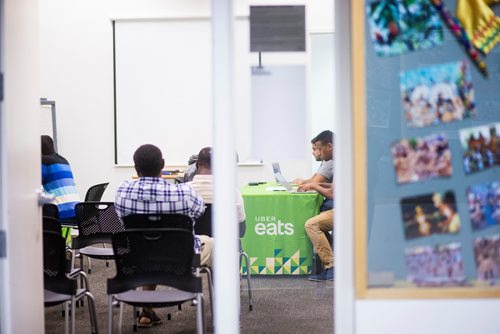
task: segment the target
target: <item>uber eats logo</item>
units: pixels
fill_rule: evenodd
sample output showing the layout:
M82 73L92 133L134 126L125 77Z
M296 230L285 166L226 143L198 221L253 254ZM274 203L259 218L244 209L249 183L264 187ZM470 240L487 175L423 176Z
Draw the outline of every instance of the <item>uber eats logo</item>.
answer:
M255 226L255 233L260 236L265 235L287 235L289 236L294 234L293 223L285 223L280 220L278 220L273 216L255 216L255 220L257 223Z

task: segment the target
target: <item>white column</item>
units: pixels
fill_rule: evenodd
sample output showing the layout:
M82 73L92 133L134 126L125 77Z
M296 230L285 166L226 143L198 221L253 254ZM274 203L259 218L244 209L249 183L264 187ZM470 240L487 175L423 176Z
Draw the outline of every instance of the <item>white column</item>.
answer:
M350 24L350 0L336 0L334 12L335 24L335 78L336 86L335 109L336 140L335 147L335 230L335 284L334 317L335 333L350 334L355 333L354 322L354 257L353 176L353 143L352 98Z
M40 213L37 203L37 191L41 183L40 120L40 88L38 0L2 0L0 6L2 43L1 48L1 68L4 75L4 100L1 105L0 124L0 166L1 176L0 185L1 193L0 228L6 230L7 242L7 257L0 260L0 333L44 333L42 230Z
M215 331L222 334L226 333L230 334L239 333L239 281L238 224L236 210L236 166L234 101L233 96L234 73L233 64L233 5L231 0L212 0L213 76L213 86L214 144L212 161L215 187L214 192L214 237L215 241L214 254L215 300Z

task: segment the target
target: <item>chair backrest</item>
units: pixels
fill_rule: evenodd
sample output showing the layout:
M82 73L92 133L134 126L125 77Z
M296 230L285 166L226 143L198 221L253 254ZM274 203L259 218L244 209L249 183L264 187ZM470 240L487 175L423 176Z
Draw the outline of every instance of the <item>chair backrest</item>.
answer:
M103 183L92 186L88 189L85 196L85 202L93 201L96 202L100 201L105 190L109 184L110 183Z
M206 206L204 213L198 218L195 219L195 221L194 230L197 235L206 235L212 237L212 204L205 204Z
M163 228L183 228L188 230L193 231L193 220L189 216L178 214L132 214L134 215L129 215L122 218L126 230L127 229L137 229L156 228L154 229Z
M75 209L76 216L79 232L78 237L73 239L73 248L77 249L98 243L111 243L111 239L112 235L118 232L124 231L124 227L115 210L114 203L110 202L82 202L76 204Z
M43 232L49 231L55 233L60 234L58 235L62 236L62 229L61 224L59 220L55 218L47 216L43 216Z
M147 284L157 284L169 286L182 290L196 293L201 292L201 279L193 275L192 264L194 253L194 237L192 232L186 229L174 228L150 229L131 229L113 235L113 249L115 256L117 275L113 278L107 280L107 290L108 294L120 293Z
M77 283L75 280L68 279L66 275L66 246L65 239L62 237L60 231L59 233L43 230L43 254L44 286L45 289L58 293L69 294L76 294Z
M47 203L43 205L42 212L44 217L51 217L57 219L59 219L59 211L57 205L49 203Z

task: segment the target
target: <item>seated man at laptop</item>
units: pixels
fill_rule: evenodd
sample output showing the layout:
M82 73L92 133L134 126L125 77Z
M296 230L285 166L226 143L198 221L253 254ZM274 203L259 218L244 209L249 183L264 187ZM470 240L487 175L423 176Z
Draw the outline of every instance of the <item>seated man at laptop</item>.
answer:
M294 183L299 184L299 191L307 190L302 187L302 186L309 183L332 183L334 176L334 162L333 158L334 136L333 132L329 130L323 131L311 140L313 145L313 155L323 161L318 170L311 178L305 180L299 179L294 180ZM320 211L322 212L328 210L333 209L333 199L329 198L325 198L325 199L321 206ZM314 153L314 148L317 152Z
M310 178L306 179L296 178L293 182L299 186L306 183L331 183L333 180L333 132L329 130L323 131L311 140L313 147L313 155L317 161L322 161L322 162L316 173L313 174Z
M200 196L188 184L172 184L161 178L161 173L165 163L161 152L158 147L149 144L140 146L134 154L133 158L138 179L124 182L118 189L116 194L115 205L118 216L122 217L133 214L162 213L173 213L186 215L196 219L205 211L205 204ZM212 239L204 235L195 237L195 252L200 254L201 264L211 266ZM139 327L149 327L160 324L161 320L151 308L145 308L139 318ZM155 290L155 285L143 286L143 290Z
M322 212L318 215L307 220L305 224L305 230L321 260L324 270L324 271L317 275L310 276L308 279L314 281L329 281L334 279L334 257L332 246L325 235L333 230L334 209L330 209ZM309 183L301 186L301 189L306 190L314 190L318 192L326 198L332 200L333 198L333 183Z

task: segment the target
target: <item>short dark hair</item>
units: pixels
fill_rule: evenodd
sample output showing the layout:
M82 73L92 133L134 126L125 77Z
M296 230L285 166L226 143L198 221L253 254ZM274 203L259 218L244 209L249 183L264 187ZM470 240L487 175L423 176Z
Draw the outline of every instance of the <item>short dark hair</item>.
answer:
M328 130L324 130L312 139L311 142L313 144L319 141L320 143L324 145L329 144L333 144L333 139L334 135L332 131Z
M198 167L202 166L203 167L207 168L211 168L211 151L212 151L211 147L206 147L202 149L201 149L198 155L197 166Z
M146 144L139 147L135 152L133 158L136 170L136 171L144 176L150 176L155 177L159 175L161 171L164 166L164 162L161 150L157 147L150 144Z
M47 135L42 135L41 138L41 151L43 155L46 155L51 154L55 152L54 145L53 141L51 137Z

